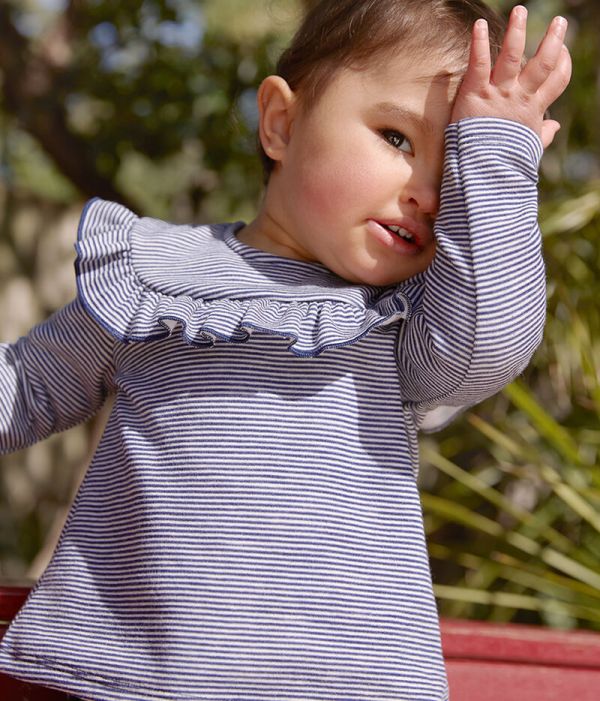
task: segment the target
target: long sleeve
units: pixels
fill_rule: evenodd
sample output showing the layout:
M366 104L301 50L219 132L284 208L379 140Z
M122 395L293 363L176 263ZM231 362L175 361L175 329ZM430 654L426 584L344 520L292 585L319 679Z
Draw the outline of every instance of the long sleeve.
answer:
M52 434L66 429L90 417L98 410L113 387L113 338L90 317L79 301L74 301L13 344L0 344L0 453L6 453L26 447Z
M531 130L517 123L494 119L469 119L450 125L446 135L446 162L441 194L441 205L435 228L437 251L431 266L425 273L405 284L403 291L411 302L411 312L401 331L398 348L398 360L404 401L410 402L418 426L427 429L437 428L457 408L471 405L497 392L523 371L541 340L545 318L546 284L537 216L537 167L542 154L541 142Z

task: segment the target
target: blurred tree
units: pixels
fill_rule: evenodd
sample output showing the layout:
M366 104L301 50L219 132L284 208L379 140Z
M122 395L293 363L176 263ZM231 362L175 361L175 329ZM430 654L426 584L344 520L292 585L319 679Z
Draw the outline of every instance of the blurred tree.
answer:
M62 172L84 193L96 192L101 196L109 198L119 198L120 194L114 186L109 172L101 173L84 137L70 126L65 101L68 89L75 87L72 80L64 79L72 56L71 43L75 38L81 6L81 2L71 2L65 12L37 44L22 31L17 30L20 17L15 7L4 0L0 3L0 66L3 78L4 109L19 118L20 126L36 138Z
M88 3L77 0L54 3L55 13L42 11L47 2L29 3L0 0L0 68L3 78L3 110L13 118L15 126L31 135L48 155L57 170L86 197L100 196L164 215L171 198L188 199L184 214L201 212L204 196L219 185L227 208L234 202L254 202L259 192L260 172L254 155L255 91L258 80L268 71L282 39L274 30L274 14L260 35L213 33L202 12L206 8L215 25L220 15L214 2L199 3L186 0L136 0L126 3L111 1ZM178 192L168 191L168 197L153 197L159 185L151 180L158 172L164 189L164 166L179 170ZM142 172L151 164L148 184L134 183L126 174ZM187 178L182 178L180 168L187 155Z

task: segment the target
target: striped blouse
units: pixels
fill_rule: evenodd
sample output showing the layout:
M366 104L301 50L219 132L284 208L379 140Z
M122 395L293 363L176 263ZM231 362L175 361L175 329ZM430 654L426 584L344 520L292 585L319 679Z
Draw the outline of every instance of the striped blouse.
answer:
M433 429L459 409L491 396L524 369L541 338L545 312L545 279L537 220L537 166L543 148L534 133L517 123L493 119L469 119L449 126L435 259L427 271L393 288L350 285L319 264L283 259L247 246L235 237L241 225L181 226L136 216L120 205L93 199L84 209L77 242L78 299L12 345L0 345L0 450L14 451L86 419L113 393L116 399L105 433L75 500L52 561L0 645L0 668L11 675L98 701L200 700L217 701L442 701L448 695L416 481L418 428Z

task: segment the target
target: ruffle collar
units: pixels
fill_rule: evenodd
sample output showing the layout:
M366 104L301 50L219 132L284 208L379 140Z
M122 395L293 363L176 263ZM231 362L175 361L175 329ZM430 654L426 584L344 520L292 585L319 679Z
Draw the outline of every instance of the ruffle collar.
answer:
M189 345L211 346L218 340L234 343L246 342L254 332L288 338L290 351L297 356L317 356L325 350L355 343L371 332L408 317L409 305L407 299L398 289L351 285L319 264L288 260L247 247L234 234L243 224L207 226L182 226L137 216L121 205L96 199L87 203L82 215L78 232L76 269L79 296L91 315L116 338L124 342L152 341L169 336L178 328Z

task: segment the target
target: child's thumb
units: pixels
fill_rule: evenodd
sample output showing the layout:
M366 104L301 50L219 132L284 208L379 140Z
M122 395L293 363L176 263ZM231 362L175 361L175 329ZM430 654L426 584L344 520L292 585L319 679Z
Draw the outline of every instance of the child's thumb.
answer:
M544 149L548 148L553 141L556 134L560 129L561 127L560 123L555 120L544 120L542 126L541 135L541 139Z

